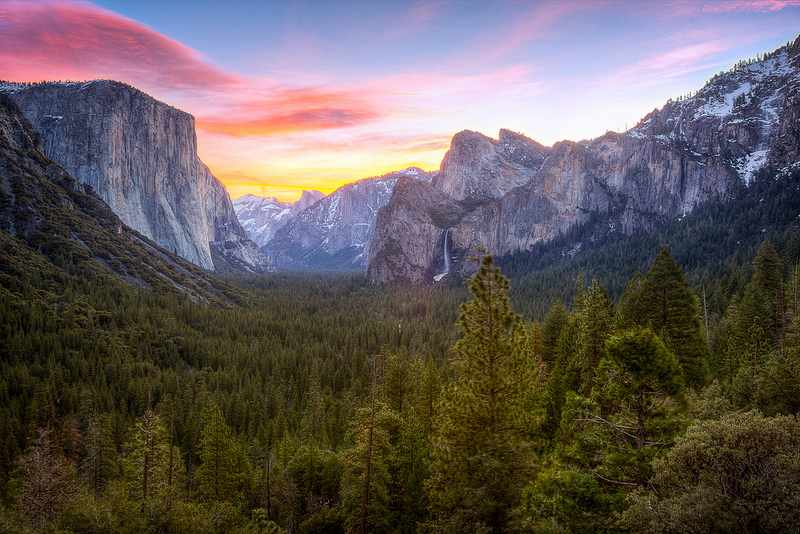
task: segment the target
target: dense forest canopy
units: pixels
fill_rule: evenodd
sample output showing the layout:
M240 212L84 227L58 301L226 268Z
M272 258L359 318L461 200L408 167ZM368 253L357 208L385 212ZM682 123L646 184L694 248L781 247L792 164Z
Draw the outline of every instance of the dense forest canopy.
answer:
M12 237L3 236L3 253L15 259L0 265L0 532L565 532L788 532L800 523L800 289L797 189L800 177L765 173L731 202L679 221L654 237L606 238L575 259L537 264L537 257L558 256L558 243L496 263L486 256L468 286L374 287L360 277L270 276L227 281L228 301L203 303L178 294L135 288L113 277L88 275L62 256L57 284L49 277L47 252L23 251ZM730 229L737 213L753 231ZM740 247L730 241L728 232L740 232Z

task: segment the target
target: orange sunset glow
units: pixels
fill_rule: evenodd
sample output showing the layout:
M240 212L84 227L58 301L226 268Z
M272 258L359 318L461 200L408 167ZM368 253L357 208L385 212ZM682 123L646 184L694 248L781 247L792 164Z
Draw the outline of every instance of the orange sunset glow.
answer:
M796 16L783 16L791 1L667 2L671 7L654 13L645 2L607 2L600 0L570 0L555 2L511 2L486 11L477 5L465 10L455 2L427 0L391 5L381 3L325 6L231 4L225 11L193 3L190 9L180 2L154 10L150 1L12 0L0 2L0 64L4 78L13 81L109 78L127 82L195 116L200 155L236 198L249 192L291 200L311 187L328 193L344 183L415 165L428 170L437 169L455 131L473 128L493 137L501 127L516 130L548 145L563 139L583 139L602 134L606 129L624 130L666 99L696 87L734 60L783 41L796 27ZM601 34L592 30L600 19L615 30Z

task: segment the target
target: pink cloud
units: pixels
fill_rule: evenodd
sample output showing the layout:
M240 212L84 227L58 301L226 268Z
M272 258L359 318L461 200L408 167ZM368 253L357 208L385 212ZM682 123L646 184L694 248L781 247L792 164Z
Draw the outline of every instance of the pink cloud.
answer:
M225 72L206 61L195 51L137 22L84 2L71 2L60 0L42 1L10 1L0 3L0 68L4 77L20 80L112 78L151 88L179 89L231 87L241 82L238 77Z
M299 111L270 113L256 118L248 119L205 118L198 120L198 127L202 130L213 133L223 134L235 137L261 137L306 131L343 128L356 126L374 120L379 117L377 113L367 110L336 108L313 108Z
M708 13L747 12L775 12L790 7L796 7L800 6L800 0L722 0L724 1L706 3L702 7L702 11Z
M716 66L718 66L718 62L712 61L714 57L728 49L728 45L721 40L711 40L677 47L646 57L613 73L600 82L604 85L614 85L618 84L633 85L654 85L667 80L679 78L688 74Z
M493 32L477 42L471 49L471 57L464 59L470 63L498 61L528 44L547 35L559 20L580 11L593 8L603 3L603 0L563 0L554 2L535 3L531 8L523 12L507 27L503 28L500 34Z
M198 121L198 127L205 131L237 137L269 136L280 134L351 127L375 120L382 115L367 100L364 95L344 90L309 87L307 88L278 88L270 90L266 96L255 99L246 99L238 103L233 103L221 112L210 116L201 117Z

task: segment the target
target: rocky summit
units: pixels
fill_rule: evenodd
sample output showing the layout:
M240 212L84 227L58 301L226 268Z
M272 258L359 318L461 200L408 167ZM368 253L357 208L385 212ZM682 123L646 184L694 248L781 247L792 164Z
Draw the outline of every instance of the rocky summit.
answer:
M429 183L433 175L416 167L411 167L403 170L376 177L364 179L341 187L304 210L300 211L275 232L274 236L262 249L276 269L285 270L322 271L364 271L367 265L367 253L373 238L378 211L389 202L398 180L405 178L416 183Z
M286 224L295 216L306 209L325 196L321 191L303 191L300 199L293 203L280 201L273 197L265 197L249 194L234 200L233 205L239 221L250 239L260 247L266 245L278 230Z
M529 249L533 244L550 240L577 225L596 219L628 235L686 214L705 201L725 197L737 182L748 184L756 171L769 164L781 168L798 162L800 148L800 39L757 60L739 63L729 71L715 76L699 92L671 101L644 117L635 127L623 133L609 132L598 138L581 142L563 141L548 148L521 135L502 129L497 140L469 130L456 134L432 184L408 182L398 187L379 216L369 254L368 277L377 282L407 281L416 283L440 280L452 272L465 275L475 267L470 257L483 253L498 255Z
M126 84L112 81L91 81L83 83L3 84L0 88L11 97L41 137L44 153L82 183L91 187L97 195L111 207L124 223L165 248L205 269L221 271L263 271L267 268L266 260L239 224L227 191L198 157L194 121L191 115L167 105Z

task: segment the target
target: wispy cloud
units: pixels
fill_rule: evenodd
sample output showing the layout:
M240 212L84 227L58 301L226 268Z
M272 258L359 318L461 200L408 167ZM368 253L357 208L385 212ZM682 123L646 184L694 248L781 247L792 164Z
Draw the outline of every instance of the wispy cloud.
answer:
M689 74L721 65L719 61L713 59L730 47L727 43L719 39L715 39L676 47L668 50L650 55L634 63L621 68L600 80L602 85L629 85L647 86L656 85L665 81L680 78Z
M198 121L198 127L204 131L236 137L265 137L281 134L352 127L376 120L382 115L365 97L353 91L308 87L306 88L274 88L266 91L266 95L260 98L234 103L213 115L201 117Z
M800 0L723 0L716 2L708 2L702 5L702 11L708 13L750 12L776 12L791 7L800 7Z
M87 3L53 0L49 1L8 1L0 3L0 71L19 80L113 78L152 88L179 89L232 87L240 83L239 78L216 67L203 58L195 51L137 22Z
M473 63L479 62L483 63L499 61L538 39L545 37L556 25L560 20L570 15L596 7L604 3L602 0L561 0L535 3L528 9L521 12L508 26L492 30L481 37L470 48L470 56L467 60Z
M387 27L386 36L390 38L398 38L416 34L429 28L432 23L441 15L448 6L448 2L444 0L415 0L391 25Z
M291 112L284 112L270 113L257 118L240 120L219 118L203 118L198 121L198 127L204 131L238 137L264 137L288 133L342 128L356 126L376 119L379 115L374 112L367 110L335 108L314 108Z

